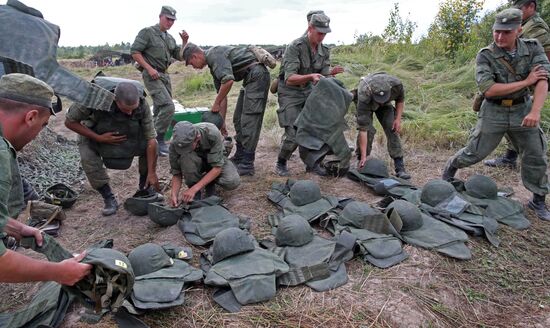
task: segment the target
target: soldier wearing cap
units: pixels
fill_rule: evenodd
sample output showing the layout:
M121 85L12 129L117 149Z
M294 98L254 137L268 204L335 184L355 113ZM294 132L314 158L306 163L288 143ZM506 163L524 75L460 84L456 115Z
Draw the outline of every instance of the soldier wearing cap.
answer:
M174 38L166 32L172 27L176 18L176 13L175 9L169 6L163 6L159 15L159 23L153 26L147 27L140 31L131 47L132 58L140 65L143 81L153 100L154 110L155 126L159 148L159 155L166 156L168 152L168 147L164 140L165 134L172 120L175 108L172 98L172 91L170 78L167 71L172 59L181 60L181 52L187 43L188 37L187 33L183 31L179 33L182 40L182 46L178 46Z
M16 219L25 207L21 179L15 153L20 150L28 143L33 140L48 122L51 115L55 115L60 108L52 106L53 89L44 82L25 74L14 73L5 75L0 78L0 162L0 226L0 235L6 234L17 239L24 237L32 237L36 238L38 245L42 245L43 239L41 232L37 229L23 224ZM72 285L87 275L90 271L91 265L78 263L86 255L83 253L74 258L58 263L37 260L7 249L0 241L0 282L56 281L62 284Z
M394 161L395 171L397 176L404 179L410 179L410 175L406 172L403 158L403 154L400 136L402 114L404 110L405 90L403 84L397 77L382 72L369 75L361 79L357 91L357 121L359 133L357 139L357 145L359 161L359 168L363 167L372 150L373 141L376 131L373 124L373 114L375 114L383 129L387 140L387 146L390 156ZM391 104L394 100L395 106Z
M493 43L479 52L476 59L476 80L479 90L483 93L485 98L482 103L477 124L469 139L468 144L448 160L442 178L451 181L458 169L470 166L482 160L496 148L504 135L508 134L512 143L519 153L521 160L521 175L524 186L534 194L528 205L541 220L550 220L550 213L545 204L545 197L549 190L547 172L547 146L546 137L540 127L541 111L547 96L550 64L540 43L533 39L520 39L522 15L521 9L510 8L497 13L493 28ZM532 98L530 90L534 90Z
M182 120L174 126L174 136L169 148L169 161L172 174L170 204L177 207L182 201L188 203L195 199L201 199L201 190L205 188L205 196L213 196L216 183L226 190L236 189L240 183L240 177L233 163L224 156L224 148L222 135L214 124L205 122L194 124ZM183 178L188 188L180 197L180 190Z
M225 119L227 107L227 96L233 85L234 81L243 81L242 87L240 91L233 117L233 122L236 133L236 154L230 159L236 164L239 175L254 175L255 152L259 139L265 110L267 103L268 92L270 83L270 75L264 64L260 63L252 51L247 47L216 46L204 51L199 47L190 43L185 49L183 55L186 65L190 65L197 69L201 69L208 65L217 91L217 95L211 109L212 112L220 112ZM226 132L224 127L221 132Z
M550 29L546 23L537 12L537 0L515 0L512 5L522 11L522 29L519 35L520 38L529 39L537 39L543 47L547 57L550 59ZM513 147L509 139L508 135L505 135L508 147L505 153L500 157L484 161L485 165L493 167L502 167L515 168L518 155L518 152Z
M279 123L285 130L276 166L277 173L282 176L289 176L287 162L298 146L295 139L296 133L295 121L312 89L312 85L316 84L319 79L326 76L339 74L344 71L341 66L330 67L330 51L322 42L326 34L330 32L330 18L323 13L312 13L308 21L307 33L289 44L286 48L280 70L278 88L278 95L279 109L277 110ZM318 164L308 170L323 175L323 168Z

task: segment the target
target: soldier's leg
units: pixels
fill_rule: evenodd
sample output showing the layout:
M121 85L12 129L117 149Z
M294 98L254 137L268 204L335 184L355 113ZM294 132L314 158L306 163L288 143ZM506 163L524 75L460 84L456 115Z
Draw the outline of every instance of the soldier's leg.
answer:
M373 142L376 132L374 125L373 118L373 111L361 110L360 107L367 105L362 102L358 102L357 106L358 106L357 110L365 113L366 115L364 116L365 120L364 124L366 124L367 128L367 145L366 154L367 156L371 155ZM356 155L358 160L360 160L360 155L359 134L357 135L356 150Z
M395 118L395 107L391 105L387 105L378 109L376 112L376 115L383 128L386 137L387 143L387 148L390 156L394 161L395 171L397 176L404 179L410 179L411 177L406 171L404 162L401 142L399 134L393 130L393 125Z
M204 171L204 165L203 161L195 152L191 152L181 163L182 174L184 181L188 188L192 187L195 184L203 177Z
M147 157L145 155L143 156L139 156L138 163L139 178L139 182L138 186L139 190L145 189L146 182L148 173L147 161Z
M162 74L161 72L159 79L155 80L151 79L148 74L144 73L143 76L144 83L153 101L154 111L154 121L159 149L159 153L162 155L166 155L168 153L168 149L164 139L165 134L169 127L172 121L175 108L171 94L171 83L168 74Z
M233 190L237 188L240 184L240 177L236 167L231 161L226 160L222 168L222 171L220 175L217 179L215 183L221 187L226 190Z
M242 134L241 121L241 117L243 109L244 95L245 93L244 88L241 88L233 117L233 122L236 133L235 137L236 145L236 151L234 155L229 159L237 165L243 158Z
M507 147L506 152L502 155L498 157L488 160L484 161L484 165L492 167L500 167L515 168L518 155L517 148L515 148L508 135L509 134L505 134L506 141Z

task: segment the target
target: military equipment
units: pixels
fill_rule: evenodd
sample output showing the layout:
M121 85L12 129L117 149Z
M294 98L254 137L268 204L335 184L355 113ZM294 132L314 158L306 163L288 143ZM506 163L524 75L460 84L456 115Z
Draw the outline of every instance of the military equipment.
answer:
M250 45L248 48L254 55L258 61L260 63L272 69L275 68L277 63L275 58L266 50L259 46Z
M312 241L314 234L313 230L307 221L302 217L298 215L289 215L281 220L277 228L275 235L275 241L278 246L302 246Z
M148 205L156 202L163 201L164 197L151 188L146 189L137 191L133 196L127 199L124 203L124 208L134 215L140 216L144 216L148 214Z
M367 160L364 166L358 170L358 172L365 175L369 175L375 177L384 178L388 178L389 174L387 166L385 162L379 159L375 158L369 158L371 159Z
M59 205L63 208L68 208L72 207L78 198L78 194L72 189L66 185L62 183L58 183L46 189L46 192L44 196L45 201L50 204Z
M481 175L472 175L465 183L465 189L467 194L473 197L483 199L495 199L498 195L498 188L494 180L489 177Z
M321 198L321 193L319 185L315 182L311 180L298 180L291 186L289 195L290 199L294 205L301 206L309 204L315 202Z
M456 191L452 184L446 181L438 179L429 181L422 189L421 196L422 202L434 207L436 206L456 193Z
M132 266L135 275L139 276L151 273L166 267L173 265L173 261L164 250L161 246L151 243L146 243L135 248L129 253L128 258Z
M214 240L212 250L213 264L235 255L253 251L255 246L253 241L248 233L238 228L228 228L218 233Z
M218 129L221 129L224 123L223 118L219 112L206 111L202 113L201 120L202 122L206 122L214 124Z
M148 215L151 220L161 226L165 227L174 225L183 215L185 210L178 207L174 208L161 202L157 202L153 203L148 203Z

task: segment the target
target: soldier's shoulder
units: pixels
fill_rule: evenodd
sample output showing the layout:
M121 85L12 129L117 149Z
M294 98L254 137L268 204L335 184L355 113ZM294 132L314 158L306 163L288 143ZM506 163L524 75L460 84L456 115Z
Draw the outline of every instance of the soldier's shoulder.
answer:
M519 39L521 40L529 47L531 48L541 46L540 40L532 38L534 39Z
M304 37L299 37L301 38L298 38L292 41L289 45L290 46L299 46L303 44L305 44L306 40Z
M489 53L493 53L495 49L495 48L494 44L491 44L487 46L482 48L478 51L478 55L480 54Z

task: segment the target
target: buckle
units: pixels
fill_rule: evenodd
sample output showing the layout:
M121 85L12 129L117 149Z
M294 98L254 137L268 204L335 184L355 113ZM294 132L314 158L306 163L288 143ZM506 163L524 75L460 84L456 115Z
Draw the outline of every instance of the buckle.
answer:
M501 106L510 107L513 105L513 101L515 100L511 99L503 99L501 102Z

